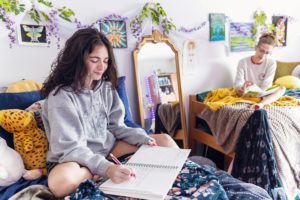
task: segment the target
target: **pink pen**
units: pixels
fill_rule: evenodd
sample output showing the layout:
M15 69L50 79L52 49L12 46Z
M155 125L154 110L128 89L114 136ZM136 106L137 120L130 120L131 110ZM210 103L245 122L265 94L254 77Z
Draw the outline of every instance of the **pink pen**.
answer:
M110 156L113 161L118 165L122 165L122 163L111 153L110 152ZM131 173L130 176L135 177L135 174L133 173Z

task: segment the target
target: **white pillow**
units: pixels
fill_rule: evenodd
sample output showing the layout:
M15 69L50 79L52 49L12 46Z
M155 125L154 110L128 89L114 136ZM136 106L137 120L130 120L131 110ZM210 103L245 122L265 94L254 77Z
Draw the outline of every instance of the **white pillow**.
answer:
M300 78L300 64L298 64L293 70L291 74L292 76L296 76L296 77Z

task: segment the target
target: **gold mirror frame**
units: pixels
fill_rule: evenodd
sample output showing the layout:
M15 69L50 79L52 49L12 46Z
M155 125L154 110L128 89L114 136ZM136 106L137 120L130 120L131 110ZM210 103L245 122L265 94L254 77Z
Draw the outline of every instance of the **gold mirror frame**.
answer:
M183 148L189 148L187 131L185 113L184 105L182 88L181 83L181 77L180 56L179 51L177 47L175 45L169 38L164 35L160 34L161 33L157 30L153 30L152 35L147 35L143 36L141 41L137 46L133 52L133 60L134 64L135 78L137 90L138 101L139 109L139 113L140 123L143 128L145 128L145 122L144 118L145 116L142 95L142 91L140 83L141 78L140 76L140 72L138 58L138 52L139 54L141 48L147 43L165 43L171 48L175 55L176 69L177 78L178 86L179 101L180 105L181 119L181 129L178 130L173 138L177 140L182 140L183 146Z

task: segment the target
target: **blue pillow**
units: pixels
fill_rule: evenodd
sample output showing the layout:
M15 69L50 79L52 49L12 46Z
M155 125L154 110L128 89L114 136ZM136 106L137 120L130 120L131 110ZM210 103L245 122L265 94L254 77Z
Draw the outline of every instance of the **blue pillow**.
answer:
M41 91L31 91L33 92L29 92L11 93L0 93L0 110L7 109L25 109L35 102L42 99L40 92Z
M140 128L140 126L134 122L131 113L129 103L126 91L125 82L126 77L124 76L122 76L118 78L118 84L117 91L119 95L119 96L123 103L125 108L125 113L124 122L128 127L139 128Z
M0 93L0 110L9 109L25 109L35 102L42 99L41 95L39 91L32 91L34 92L30 92L10 93ZM0 126L0 137L4 138L9 146L13 149L13 134L7 132L3 129Z

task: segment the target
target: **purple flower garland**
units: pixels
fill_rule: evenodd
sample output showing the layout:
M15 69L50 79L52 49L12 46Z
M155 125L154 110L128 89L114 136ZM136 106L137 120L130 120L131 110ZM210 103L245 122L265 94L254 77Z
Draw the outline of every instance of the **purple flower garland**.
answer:
M3 20L6 24L6 26L5 26L9 31L8 36L10 41L9 46L11 49L12 47L12 46L16 41L16 32L14 27L13 27L15 23L10 19L9 15L6 10L2 7L0 7L0 16L3 16Z

